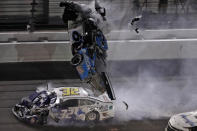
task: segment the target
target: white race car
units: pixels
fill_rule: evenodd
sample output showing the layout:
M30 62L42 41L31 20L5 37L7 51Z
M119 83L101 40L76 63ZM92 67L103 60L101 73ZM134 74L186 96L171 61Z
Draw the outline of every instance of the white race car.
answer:
M57 122L64 121L62 122L83 121L93 121L91 122L99 121L111 118L115 117L114 116L114 108L112 100L111 100L106 92L103 93L99 92L93 92L95 91L88 89L90 88L76 87L57 87L59 88L43 89L39 89L28 97L22 99L20 103L15 105L12 110L13 114L19 119L28 122L32 124L47 124L48 117L52 118L52 119Z
M182 113L178 114L171 117L166 128L165 127L165 131L197 131L197 111L192 111L194 112L190 112Z
M90 94L92 94L91 90L86 89L81 87L60 87L53 90L57 93L57 98L58 98L56 102L57 103L54 107L50 108L49 115L56 121L62 120L66 120L73 121L71 120L88 121L94 121L103 120L114 117L114 108L113 103L109 98L106 92L102 94L97 97L93 95Z

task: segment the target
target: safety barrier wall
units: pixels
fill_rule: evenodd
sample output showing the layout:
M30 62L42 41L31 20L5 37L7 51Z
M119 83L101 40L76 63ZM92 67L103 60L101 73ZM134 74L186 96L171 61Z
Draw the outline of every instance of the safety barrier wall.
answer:
M127 40L119 41L108 41L109 45L108 58L109 60L118 61L142 60L167 59L184 59L197 58L197 39L189 39L187 40L181 39L177 40L135 40L125 41ZM72 57L71 51L70 48L70 43L63 42L41 43L34 43L30 42L32 43L13 43L5 45L1 45L0 52L0 61L1 63L10 62L14 62L45 61L70 61Z
M110 40L139 40L144 39L148 40L155 39L187 39L196 38L197 34L197 29L165 29L163 30L140 30L140 32L138 35L135 31L131 30L113 30L108 34L106 34L107 39ZM59 31L52 31L32 32L33 33L25 32L1 32L0 35L0 45L3 43L7 43L15 41L22 42L33 42L52 41L67 41L69 40L68 33L66 30L63 30Z

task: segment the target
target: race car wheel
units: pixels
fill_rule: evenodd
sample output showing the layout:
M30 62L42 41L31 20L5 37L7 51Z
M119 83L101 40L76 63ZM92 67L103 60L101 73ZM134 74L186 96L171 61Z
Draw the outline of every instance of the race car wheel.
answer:
M79 54L78 54L74 55L74 56L71 60L71 65L76 66L80 65L81 64L83 60L83 56Z
M95 111L93 111L86 114L86 121L98 121L99 119L99 113Z

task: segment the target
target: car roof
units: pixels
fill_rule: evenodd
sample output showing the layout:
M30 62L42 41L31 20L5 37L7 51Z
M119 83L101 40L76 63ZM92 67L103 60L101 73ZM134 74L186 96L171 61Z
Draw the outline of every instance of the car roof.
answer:
M111 102L111 101L108 96L107 93L103 93L103 94L97 97L96 95L95 97L93 91L87 88L81 87L57 87L59 88L54 88L53 91L58 95L56 96L60 99L76 99L74 98L79 99L83 99L85 98L97 100L103 102Z
M53 91L55 91L58 97L63 97L61 98L70 97L85 97L89 96L90 93L88 91L81 87L57 87L59 88L54 88Z

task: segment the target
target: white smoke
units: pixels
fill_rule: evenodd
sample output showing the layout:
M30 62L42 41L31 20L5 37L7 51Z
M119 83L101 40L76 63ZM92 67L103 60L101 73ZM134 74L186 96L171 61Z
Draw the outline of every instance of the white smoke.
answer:
M116 104L116 118L119 120L128 120L137 119L137 120L146 118L153 119L158 119L166 117L170 117L172 115L177 113L189 111L197 109L197 92L196 85L197 83L195 79L179 77L171 78L157 78L151 75L152 73L148 72L144 72L137 75L139 76L135 78L130 77L124 78L119 78L122 80L113 80L113 85L117 99ZM126 101L129 105L129 109L127 111L123 103L122 105L122 101Z
M185 73L190 74L196 71L196 66L192 64L188 66L187 62L183 62L185 63L181 63L182 68L180 70L180 76L168 78L164 76L159 76L159 78L152 74L155 74L154 70L149 71L148 69L138 74L134 77L114 78L112 80L112 84L117 98L116 105L116 119L121 120L133 120L135 119L140 120L145 118L154 119L159 119L165 117L169 117L174 114L182 112L185 112L197 109L197 91L196 87L197 83L193 76L185 76ZM101 0L101 4L107 9L107 17L108 21L112 24L113 29L116 29L120 27L127 27L127 25L130 21L132 17L136 16L135 12L132 12L133 5L132 1L127 1L116 3L114 3L118 1L103 1ZM109 67L111 73L122 74L119 76L124 76L124 72L130 72L134 69L128 67L131 65L124 65L124 68L120 68L113 70L113 67ZM176 26L183 27L187 24L188 20L183 18L175 18L168 22L177 21L182 21L182 25L174 25ZM155 25L155 28L170 28L165 22L164 24L161 16L161 20L156 22L161 24L159 25ZM128 102L129 107L128 111L122 101ZM112 47L115 49L112 53L116 53L116 47ZM169 64L169 72L172 70ZM140 55L141 52L137 53ZM168 34L165 35L168 36ZM123 53L124 56L124 50ZM110 55L113 56L113 54Z

